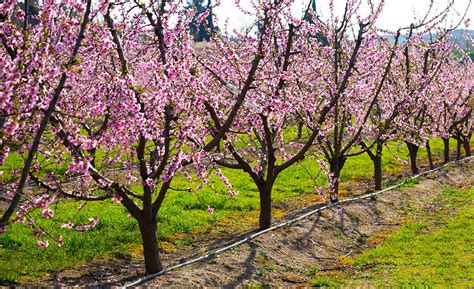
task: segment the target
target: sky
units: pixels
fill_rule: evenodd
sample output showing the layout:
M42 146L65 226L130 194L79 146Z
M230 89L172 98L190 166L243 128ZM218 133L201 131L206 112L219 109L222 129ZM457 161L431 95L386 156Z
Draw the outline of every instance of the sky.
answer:
M424 16L428 10L430 0L385 0L385 4L384 9L377 23L378 26L383 29L394 31L401 27L407 27L411 24L417 15L419 18ZM218 25L222 28L224 21L228 19L229 23L229 30L237 29L238 30L252 23L252 17L245 14L238 10L234 0L221 0L221 5L215 8L214 12L218 19ZM449 15L447 26L455 22L457 24L464 14L469 4L470 0L454 0L455 4ZM329 15L329 0L316 0L317 10L323 19ZM301 15L309 0L296 0L292 10L294 15ZM435 15L445 8L449 0L434 0L434 11L429 15ZM346 0L334 0L336 14L343 16L344 7ZM474 2L470 6L466 17L471 19L469 29L474 29ZM245 9L252 9L251 0L240 0L241 6ZM368 13L368 9L362 9L362 13ZM374 4L381 0L374 0ZM463 24L460 28L464 28Z

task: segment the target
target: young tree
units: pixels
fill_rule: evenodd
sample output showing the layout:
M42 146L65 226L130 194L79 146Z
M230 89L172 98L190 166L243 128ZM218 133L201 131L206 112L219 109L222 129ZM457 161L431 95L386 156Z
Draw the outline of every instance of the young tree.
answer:
M225 67L218 76L214 71L208 70L210 80L214 82L209 93L215 95L215 100L205 103L209 116L211 130L219 130L223 122L226 110L233 98L228 98L228 88L222 87L221 83L230 83L235 87L240 87L245 91L249 91L249 96L231 129L223 138L224 153L217 151L212 160L220 166L242 170L250 175L259 190L261 211L260 218L260 229L268 228L271 223L271 192L275 179L281 171L281 167L276 165L278 151L284 152L288 147L282 134L287 125L285 119L295 112L290 105L296 103L296 97L288 93L294 85L295 70L290 65L294 60L298 43L307 47L303 37L298 41L298 27L293 23L293 19L287 13L290 1L275 1L271 3L259 3L254 7L257 12L257 26L258 30L253 37L249 30L247 35L238 35L239 41L234 42L226 38L217 38L213 42L220 53L215 54L213 48L202 60L208 66ZM249 81L246 71L253 70L255 62L254 55L259 55L262 64L252 76L252 86L248 85ZM235 161L229 160L228 155ZM252 43L259 43L255 47Z
M369 118L386 83L397 48L398 34L393 45L378 36L378 31L373 23L381 13L382 5L374 7L369 17L363 22L359 23L356 36L350 37L351 25L351 17L343 18L340 22L334 18L331 28L323 35L327 36L329 42L328 51L325 55L325 61L328 65L329 72L326 80L324 93L335 102L321 126L324 133L320 133L317 138L316 150L322 154L326 162L329 179L330 197L331 202L337 202L341 172L348 158L365 152L367 147L355 152L355 147L361 142L369 124ZM358 3L348 1L346 8L346 15L353 15L357 13Z
M385 145L396 136L396 128L395 124L400 111L403 105L407 101L403 98L400 98L400 95L396 92L396 88L390 78L390 74L392 73L392 69L390 68L386 77L385 84L381 90L379 95L376 99L369 117L361 134L360 145L363 151L365 151L370 158L373 164L374 174L374 190L381 190L383 182L382 161L383 150ZM395 42L393 46L394 52L392 62L396 62L397 55L403 47L401 44L397 44L401 35L399 30L394 38ZM391 46L388 39L380 44L387 47Z
M415 175L419 173L419 169L417 163L417 155L420 147L426 145L429 151L429 144L428 139L434 135L433 124L434 119L430 111L439 107L429 105L435 103L432 98L436 96L436 83L443 83L443 78L442 69L446 64L452 51L452 46L439 33L437 40L429 41L424 40L421 33L417 37L413 37L413 24L408 37L408 44L404 47L404 56L400 59L397 72L393 74L397 83L398 92L407 100L401 109L400 116L397 123L397 132L401 139L406 143L409 153L411 171ZM431 166L433 166L430 150L429 153Z
M415 100L412 95L401 93L399 87L394 79L400 77L397 73L398 69L394 69L389 74L386 87L375 104L375 108L371 114L370 121L361 143L362 148L366 149L367 153L373 162L374 168L374 173L375 189L378 190L382 189L382 158L383 146L390 140L396 140L400 134L399 129L405 125L407 117L406 110L410 110L410 104ZM438 106L438 100L445 97L442 91L437 90L443 87L442 80L442 72L438 76L433 78L426 85L426 99L430 97L430 102L425 102L424 110L426 115L425 120L425 142L431 166L434 167L431 154L428 138L436 135L436 122L434 115ZM430 45L427 49L433 53L446 58L449 45L445 39L440 39L437 45ZM406 46L411 45L409 41L400 45L393 61L397 64L393 67L400 67L406 60ZM404 130L404 134L417 133L415 128L411 127ZM422 37L422 35L417 36L412 36L410 40L417 37Z
M279 174L303 159L306 153L312 146L316 138L325 132L322 128L328 114L335 105L347 84L347 79L343 81L337 94L328 94L320 87L327 87L331 76L328 72L332 64L327 61L326 56L332 51L338 51L343 46L327 47L318 38L309 36L321 32L330 39L333 35L332 25L303 21L308 15L296 20L286 11L289 3L276 0L274 8L280 10L280 19L268 25L263 14L256 23L263 23L260 34L266 34L266 40L263 44L264 65L260 73L256 75L255 85L248 100L233 127L226 135L224 142L225 153L216 155L214 161L221 166L245 171L254 181L260 195L260 228L265 229L271 225L272 188ZM224 79L234 79L230 82L237 84L241 82L240 77L242 69L241 62L236 61L234 54L228 55L225 50L221 55L209 55L210 60L227 66L225 76L219 76ZM369 24L361 23L357 39L353 41L348 40L343 43L351 56L343 66L347 78L351 74L359 54L367 28ZM287 136L296 131L293 119L301 119L310 129L310 133L298 143L294 142L292 137ZM209 104L208 109L215 128L219 128L220 120L220 106L225 107L227 99L222 97L216 104ZM354 10L347 6L342 26L347 25L355 16ZM235 47L240 48L239 59L245 57L249 50L244 43L234 43ZM377 17L373 15L366 20L371 23ZM312 1L310 1L306 13L310 11ZM228 155L235 161L229 161ZM268 13L275 14L271 9Z
M467 156L471 156L469 140L472 133L472 90L474 86L473 81L474 65L466 54L462 59L457 59L451 58L442 71L443 76L442 80L439 84L436 93L441 96L435 106L434 116L435 126L439 136L443 139L444 147L444 163L449 162L450 158L449 139L452 137L457 140L457 160L462 156L460 150L462 145Z

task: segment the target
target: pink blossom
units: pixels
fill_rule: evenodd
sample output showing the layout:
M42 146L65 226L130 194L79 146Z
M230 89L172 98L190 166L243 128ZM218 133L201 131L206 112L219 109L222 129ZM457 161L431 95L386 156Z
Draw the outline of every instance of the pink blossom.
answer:
M76 230L80 232L88 230L90 227L91 226L85 225L78 225L80 226L76 226Z
M46 248L49 246L49 242L48 241L44 241L38 240L37 244L38 244L39 247Z
M238 191L237 190L233 190L228 192L229 196L233 197L237 195L238 193Z
M326 195L321 187L316 187L316 191L319 196L321 196L322 200L325 201L326 201L327 198Z
M18 129L19 127L18 123L15 122L11 123L5 124L5 132L10 135L14 134Z
M70 229L74 227L74 224L71 222L67 222L69 223L65 223L61 224L61 228L65 228Z
M90 229L90 228L94 228L98 223L99 222L99 218L97 217L95 218L89 218L89 224L87 224L76 226L76 230L79 231L86 231Z
M120 195L114 194L112 198L113 201L117 203L121 203L122 199L122 197Z
M62 235L61 235L56 239L56 243L58 247L63 247L61 246L65 243L64 242Z
M214 212L214 208L212 208L209 204L207 211L209 214L213 214Z
M12 223L24 223L26 220L27 219L23 216L19 216L15 218L12 220Z
M109 181L104 179L99 179L98 182L102 187L106 187L109 186Z
M1 225L0 228L0 234L3 233L5 233L7 230L8 226L6 225Z
M44 233L43 229L39 228L41 229L38 229L34 231L33 230L32 236L37 237L41 237L45 234Z
M14 196L14 191L7 190L5 193L5 198L8 200L12 200Z
M34 200L34 205L38 207L39 208L44 209L50 204L54 201L54 196L49 195L45 194L35 199Z
M293 19L293 25L298 26L301 24L301 20L297 19Z
M88 172L89 162L85 160L77 160L75 159L70 165L68 171L73 174L79 173L84 174L85 174Z
M154 188L156 184L154 180L149 178L148 177L145 181L145 185L149 187L151 189L153 189Z
M90 223L89 225L90 227L94 227L98 224L99 220L99 217L95 217L97 218L89 218Z
M207 10L205 11L198 16L197 21L198 22L200 23L204 21L209 14L209 10Z
M49 209L44 209L42 212L42 216L47 219L49 219L53 217L54 217L54 211L48 208Z
M259 166L254 166L256 167L252 167L252 172L257 173L255 174L259 174L261 172L262 168Z

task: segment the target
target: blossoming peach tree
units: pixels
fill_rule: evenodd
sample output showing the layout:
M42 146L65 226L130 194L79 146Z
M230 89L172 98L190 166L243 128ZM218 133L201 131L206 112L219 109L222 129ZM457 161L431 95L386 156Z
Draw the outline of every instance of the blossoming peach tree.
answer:
M335 16L332 1L330 9L333 16L328 22L307 20L319 19L317 13L312 8L313 1L309 1L303 16L298 18L289 12L291 1L276 1L275 10L279 11L277 21L267 22L267 14L274 14L274 10L265 10L265 3L253 8L257 11L267 12L257 17L255 32L265 37L262 46L262 65L255 75L254 86L237 119L223 141L224 150L212 155L216 163L227 168L243 170L252 178L259 192L260 200L260 228L265 229L271 226L272 187L280 173L301 161L318 139L317 148L322 150L330 165L333 201L337 200L337 191L340 171L347 152L359 139L365 123L389 71L394 52L380 44L378 32L374 24L382 9L382 4L373 8L370 14L362 17L357 9L361 1L348 1L343 17ZM225 80L237 85L244 82L245 63L250 63L247 43L225 43L225 40L215 39L222 46L220 54L210 54L205 61L220 65L227 65L228 69L218 76L211 72L217 86L220 81ZM222 108L229 100L221 88L221 101L206 104L206 108L211 116L214 129L220 128ZM300 123L305 125L308 133L295 141L294 135ZM233 46L241 50L237 59L224 48ZM353 135L351 140L344 133L349 126ZM339 142L347 139L348 145L344 148ZM357 117L348 116L350 111L357 111ZM335 136L336 143L329 142L329 136ZM348 32L354 29L356 33L352 39ZM368 83L368 77L377 81ZM325 151L325 145L331 146Z
M146 273L153 273L161 270L157 239L157 216L174 176L187 166L192 165L197 175L205 179L205 154L217 146L235 119L253 82L262 57L262 43L269 40L262 36L249 36L243 41L254 56L243 87L232 87L227 83L221 83L231 91L232 100L219 128L211 131L204 124L207 116L205 104L214 102L213 95L203 93L205 84L198 71L204 68L195 55L188 29L194 11L184 10L182 1L168 1L136 2L127 4L105 1L84 3L75 1L64 2L59 6L53 1L45 1L40 8L36 26L24 21L23 25L17 25L15 19L32 17L17 7L15 0L2 7L3 43L2 60L6 68L2 76L8 81L2 89L2 162L7 158L10 147L18 146L16 152L27 155L21 176L10 185L14 190L5 192L5 199L11 204L2 218L2 231L14 211L18 207L14 220L34 227L34 219L30 217L30 211L39 208L44 218L55 217L50 205L59 199L70 198L88 201L101 201L111 198L123 205L138 222L143 241ZM89 223L78 226L66 222L61 227L85 230L96 225L99 220L91 218ZM24 189L28 178L36 184L42 193L26 194ZM47 170L51 164L68 168L60 174ZM120 177L108 171L116 166L124 169ZM265 21L270 22L277 16L268 14ZM41 240L37 243L45 248L49 241ZM270 4L261 9L271 10L274 5ZM44 235L40 228L34 235ZM216 71L226 69L219 66Z

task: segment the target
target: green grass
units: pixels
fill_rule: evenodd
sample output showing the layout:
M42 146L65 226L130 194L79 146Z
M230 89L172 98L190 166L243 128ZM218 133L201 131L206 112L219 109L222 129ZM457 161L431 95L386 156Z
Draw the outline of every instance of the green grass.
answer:
M461 288L469 288L474 286L474 234L474 187L467 190L461 190L445 189L440 201L442 205L439 209L421 214L414 215L412 221L402 225L399 229L388 235L382 244L375 248L365 251L355 259L355 274L347 275L343 274L336 277L318 276L312 280L314 285L323 281L330 285L375 286L413 287L453 286Z
M135 221L124 218L125 214L124 209L119 206L110 203L102 204L89 204L77 213L78 202L70 202L59 204L53 221L47 221L35 216L39 225L46 229L51 235L56 237L62 234L64 241L63 247L57 247L51 239L47 237L39 239L49 239L50 247L43 249L36 245L38 239L32 236L32 229L22 225L11 225L5 234L0 235L0 258L1 262L0 281L8 281L12 282L19 281L21 276L27 276L26 280L30 280L41 276L56 269L71 266L106 255L112 255L127 254L133 244L137 244L138 236L137 231L138 227ZM100 215L101 220L96 227L86 232L78 232L74 230L58 229L56 222L60 223L70 221L70 215L77 215L73 219L76 224L87 223L89 217Z
M37 246L38 238L32 236L33 229L29 228L22 224L11 225L6 233L0 235L0 283L33 280L54 271L70 267L95 259L110 256L128 257L141 243L137 222L128 218L128 214L122 206L112 202L88 203L84 209L78 213L76 208L82 203L73 201L52 206L56 213L54 220L47 220L37 217L38 224L47 229L52 237L46 237L50 242L50 247L43 249ZM257 189L249 177L238 170L222 170L240 194L234 197L227 196L227 191L214 176L209 182L215 185L213 190L208 186L197 192L191 193L179 191L170 191L159 214L159 230L160 240L164 241L163 246L170 250L173 246L190 245L200 237L247 230L257 223L259 203ZM307 159L281 174L275 184L273 198L275 203L281 202L288 203L294 200L315 198L315 185L322 186L327 182L315 161ZM343 182L355 181L359 178L370 178L372 174L372 163L366 154L348 159L341 178ZM385 173L399 173L409 169L393 158L406 158L408 153L405 146L392 142L384 152L383 161ZM58 229L61 223L71 221L76 224L85 223L89 217L100 217L99 226L87 232L77 232L72 230ZM13 153L1 169L7 172L13 168L21 167L22 159ZM173 188L185 189L197 185L188 183L183 177L177 177L172 184ZM435 141L431 144L434 153L440 154L442 150L442 141ZM63 235L64 245L60 248L54 244L54 238ZM211 215L207 213L208 206L215 208L215 213ZM420 159L425 158L426 153L421 149ZM285 212L280 210L273 215L278 216ZM62 167L53 169L61 171ZM313 179L309 178L308 171Z

